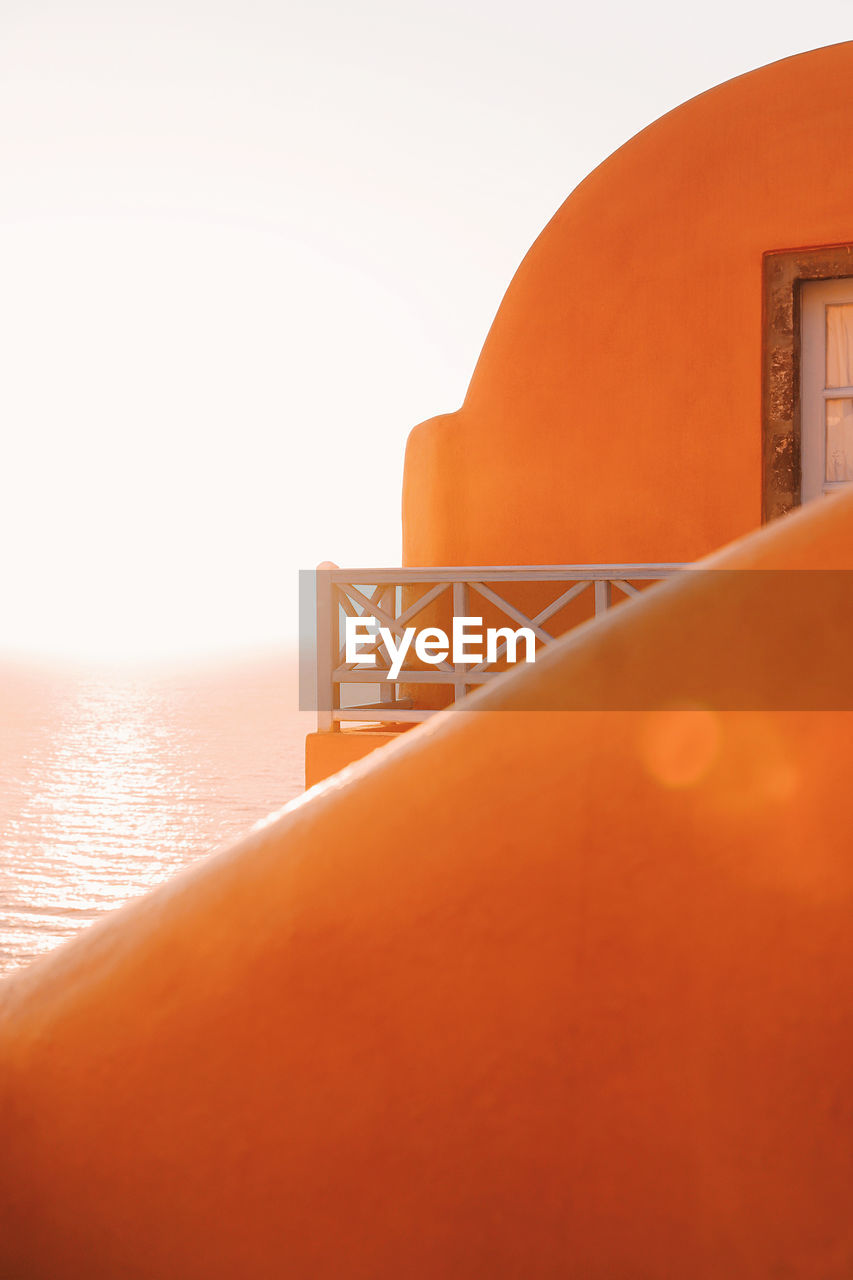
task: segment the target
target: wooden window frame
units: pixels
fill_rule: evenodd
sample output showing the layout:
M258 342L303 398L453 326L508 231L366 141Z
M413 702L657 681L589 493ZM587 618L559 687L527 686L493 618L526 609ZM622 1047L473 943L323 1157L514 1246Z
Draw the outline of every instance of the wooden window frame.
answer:
M850 488L851 480L827 479L827 405L835 400L853 403L853 385L830 384L828 378L827 326L829 308L840 305L850 307L853 302L853 277L824 280L802 282L800 302L801 328L801 440L802 494L805 501Z
M790 511L801 504L801 437L800 358L801 349L800 284L805 281L853 277L853 243L764 253L763 259L763 355L762 398L762 523L767 522Z

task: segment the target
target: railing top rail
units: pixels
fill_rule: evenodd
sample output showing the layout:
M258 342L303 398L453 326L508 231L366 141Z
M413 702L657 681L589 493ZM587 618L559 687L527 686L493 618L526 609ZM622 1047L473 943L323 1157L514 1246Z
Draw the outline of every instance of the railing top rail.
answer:
M655 579L671 576L690 568L690 563L630 563L612 564L501 566L452 566L388 568L370 567L318 569L317 574L338 585L368 583L373 585L390 584L399 585L421 582L431 583L469 581L531 581L625 579L632 580Z

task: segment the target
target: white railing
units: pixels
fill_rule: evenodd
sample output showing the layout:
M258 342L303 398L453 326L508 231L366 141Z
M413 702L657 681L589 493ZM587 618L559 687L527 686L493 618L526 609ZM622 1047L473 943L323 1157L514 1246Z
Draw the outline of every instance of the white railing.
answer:
M450 687L450 702L457 702L472 689L504 673L499 665L507 645L498 646L495 662L439 662L428 669L405 667L392 679L389 653L379 642L375 647L376 665L346 661L344 619L373 616L397 638L426 609L448 593L453 617L476 615L483 606L519 627L530 627L540 645L549 645L571 626L554 635L544 626L590 589L593 597L587 617L603 613L620 597L636 596L643 588L635 584L663 580L687 568L681 564L624 564L508 567L482 567L318 569L316 573L317 607L317 698L319 731L336 731L343 722L407 723L423 721L435 713L432 709L416 706L400 687L432 684ZM496 590L494 584L517 585L554 584L553 597L530 616ZM379 696L376 702L347 705L346 696L352 686L376 686ZM424 588L413 600L417 587Z

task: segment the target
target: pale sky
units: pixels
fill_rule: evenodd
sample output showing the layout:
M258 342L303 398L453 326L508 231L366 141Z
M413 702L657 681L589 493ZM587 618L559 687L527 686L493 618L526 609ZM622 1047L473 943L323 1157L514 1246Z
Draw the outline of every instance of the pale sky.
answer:
M659 115L716 83L781 57L853 36L852 3L585 4L364 0L358 4L258 0L0 1L0 332L2 336L0 506L0 649L99 657L146 656L276 642L296 632L297 571L329 558L342 565L392 565L400 562L400 489L405 435L421 419L458 408L495 311L522 256L571 189L610 152Z

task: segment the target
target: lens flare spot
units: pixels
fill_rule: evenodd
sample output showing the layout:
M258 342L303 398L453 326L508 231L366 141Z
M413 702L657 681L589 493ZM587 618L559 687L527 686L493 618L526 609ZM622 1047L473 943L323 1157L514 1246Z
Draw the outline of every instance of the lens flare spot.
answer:
M716 802L731 813L760 812L768 807L775 808L792 800L800 786L800 777L794 754L791 725L785 718L762 712L743 712L728 716L726 720L725 744L716 781Z
M653 711L645 718L641 734L640 753L647 772L661 785L671 788L685 788L696 784L706 775L716 760L720 745L720 731L719 716L707 708L682 706Z

